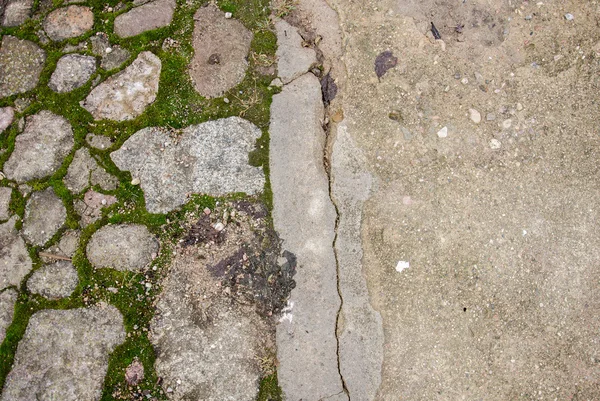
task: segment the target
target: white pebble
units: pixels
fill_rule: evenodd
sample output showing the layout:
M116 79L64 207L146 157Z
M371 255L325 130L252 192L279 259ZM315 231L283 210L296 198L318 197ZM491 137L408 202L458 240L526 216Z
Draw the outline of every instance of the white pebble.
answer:
M225 18L228 19L232 18L232 13L230 12L226 12L225 14Z
M152 288L152 284L151 283L147 283L146 282L145 287L148 289Z
M221 231L225 228L224 224L220 222L217 222L213 227L216 231L220 232Z
M105 49L105 52L108 54L112 52L112 48L109 47Z
M502 126L504 129L508 129L510 128L512 124L512 120L511 119L507 119L502 122Z
M500 141L494 138L490 142L490 148L494 150L500 149L501 147L502 146Z
M570 21L574 19L574 18L573 14L569 13L566 13L564 17L565 17L566 20Z
M469 109L470 118L474 123L479 124L481 121L481 115L478 110L473 109Z
M462 79L461 82L461 83L465 85L469 83L468 77L467 79L466 77Z
M440 138L446 138L448 135L448 128L445 126L437 132L437 136Z
M521 103L517 103L516 107L518 111L524 110L523 109L523 105Z
M230 100L226 97L222 100L227 104L231 103L230 102Z
M102 199L101 202L102 205L106 205L107 203L106 199Z
M404 270L409 268L410 266L409 262L407 261L398 261L398 262L395 269L396 269L397 272L401 272Z
M140 184L140 179L138 178L133 178L131 182L131 186L132 185L136 186Z

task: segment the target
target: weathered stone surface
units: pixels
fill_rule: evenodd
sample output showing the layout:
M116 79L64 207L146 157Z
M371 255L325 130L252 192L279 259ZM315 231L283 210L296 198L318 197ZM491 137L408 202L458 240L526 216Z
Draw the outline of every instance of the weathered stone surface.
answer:
M82 106L92 114L96 120L107 119L119 121L130 120L140 115L148 105L154 101L158 90L161 67L161 60L151 52L146 51L139 54L132 64L93 89L86 99L82 102Z
M56 244L44 251L52 255L65 257L70 258L73 256L78 246L81 233L79 230L67 230L62 236L58 244ZM57 261L57 257L46 256L40 255L41 259L46 263L52 263Z
M81 148L76 151L75 155L63 180L68 189L75 193L79 193L91 185L98 185L103 189L108 191L116 189L118 185L118 179L108 173L100 167L94 158L90 154L88 148Z
M102 58L101 65L102 68L108 71L114 69L119 68L123 63L129 59L130 55L129 51L119 46L111 47L112 51L104 54Z
M10 216L10 212L9 208L12 192L11 188L5 187L0 187L0 220L7 220Z
M34 245L43 245L53 236L64 223L66 219L66 209L62 201L55 193L52 186L43 191L34 192L31 196L26 205L23 225L22 234L26 241Z
M114 32L121 37L128 37L135 36L147 31L156 29L167 26L171 23L176 5L175 0L156 0L137 7L136 7L127 12L116 17L114 23Z
M320 400L335 396L339 400L346 399L338 369L336 329L337 314L341 303L337 287L337 266L332 246L335 235L336 212L329 196L329 184L323 164L325 137L321 124L324 114L320 83L317 77L308 73L286 85L280 94L274 95L271 110L270 139L270 170L273 195L273 218L274 226L283 241L283 247L297 256L296 286L291 295L288 309L277 327L278 371L279 382L287 400Z
M14 118L14 109L11 107L4 107L0 108L0 133L2 133L5 129L9 127L12 122Z
M31 9L33 5L33 0L8 0L5 2L0 2L0 5L5 4L5 8L3 14L2 25L7 27L11 27L20 25L24 22L30 17ZM2 13L0 11L0 16Z
M90 30L93 26L94 18L92 10L89 7L76 5L69 6L55 10L48 14L43 24L44 30L50 38L55 41L61 41L65 39L79 36Z
M69 153L74 143L73 132L71 126L65 118L44 110L35 115L28 117L24 132L17 136L14 150L4 167L4 172L9 179L13 179L19 182L42 178L55 172L60 166L63 160Z
M2 38L2 43L0 49L0 98L26 92L34 88L37 84L46 59L46 53L34 43L27 40L22 40L12 36L7 35Z
M194 16L195 24L193 36L194 57L190 65L190 75L197 91L204 97L218 97L241 82L244 78L248 63L246 59L253 36L251 32L244 27L242 23L234 19L226 19L225 14L219 10L217 6L212 3L199 9Z
M111 153L111 158L120 169L130 171L133 177L139 178L146 197L146 208L152 213L164 213L170 211L187 202L189 193L202 193L218 196L234 192L259 193L264 188L264 175L261 168L253 167L248 164L248 154L254 147L255 142L261 135L261 131L251 123L238 117L230 117L185 128L175 140L165 129L155 128L145 128L132 135L119 150Z
M309 71L312 65L317 63L316 53L314 49L302 46L303 40L296 28L292 26L284 20L277 20L275 25L277 36L277 52L276 50L278 75L285 85L288 83Z
M27 287L30 292L35 293L52 300L69 297L76 288L78 284L78 278L77 271L71 262L63 260L51 264L47 264L35 271L27 281Z
M86 136L86 140L90 146L94 147L94 148L103 150L107 149L112 146L113 142L110 138L105 136L92 134L89 134Z
M24 277L32 269L32 262L29 256L25 243L15 228L16 217L12 217L8 222L0 225L0 290L9 286L19 286Z
M0 293L0 343L2 343L5 338L6 330L11 323L13 319L14 312L14 308L17 298L18 294L16 290L10 288Z
M81 400L100 400L104 379L108 366L108 355L125 340L125 332L122 315L114 306L100 304L94 307L68 310L45 310L35 313L31 318L23 338L19 343L12 371L8 375L1 398L2 401L60 400L70 401Z
M111 205L117 202L117 198L111 195L102 194L92 190L90 190L85 193L83 200L78 200L74 202L75 211L82 217L80 223L83 228L101 218L102 214L102 209Z
M60 58L54 71L50 79L49 86L53 91L60 93L69 92L86 84L92 75L96 70L96 59L91 56L86 56L78 54L69 54Z
M141 270L149 264L157 254L159 249L159 243L155 236L149 232L145 226L134 224L124 224L120 225L110 225L104 226L94 233L87 247L87 255L89 260L95 268L112 268L123 271L137 271Z

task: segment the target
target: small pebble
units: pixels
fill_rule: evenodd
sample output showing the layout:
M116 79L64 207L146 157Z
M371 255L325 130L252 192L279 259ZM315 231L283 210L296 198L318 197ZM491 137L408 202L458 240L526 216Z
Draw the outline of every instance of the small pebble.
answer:
M231 103L230 102L230 100L226 97L222 100L227 104Z
M518 111L524 110L523 109L523 105L521 103L517 103L516 107Z
M565 19L569 21L574 20L574 18L573 14L569 13L566 13L564 17L565 17Z
M404 270L409 268L410 266L409 262L407 261L398 261L398 262L395 269L396 269L397 272L401 272Z
M112 52L112 48L109 47L105 49L105 52L108 54Z
M219 222L218 222L212 227L218 232L222 231L225 227L223 223Z
M448 135L448 128L445 126L437 132L437 136L440 138L446 138Z
M145 286L147 289L151 289L152 288L152 284L150 283L146 283Z
M140 179L138 178L133 178L131 182L131 186L132 185L136 186L140 184Z
M490 148L494 150L500 149L501 147L501 142L495 138L490 141Z
M502 122L502 127L505 129L509 129L512 125L512 121L511 119L507 119Z
M477 110L473 109L469 109L470 118L475 124L479 124L481 121L481 115Z
M231 19L232 17L232 13L230 12L226 12L225 14L225 18L227 19Z
M468 77L467 79L466 77L462 79L461 82L461 83L465 85L469 83Z
M496 119L496 115L493 113L488 113L486 116L486 120L489 121L494 121Z
M203 210L203 211L205 215L210 215L211 213L211 211L208 207Z

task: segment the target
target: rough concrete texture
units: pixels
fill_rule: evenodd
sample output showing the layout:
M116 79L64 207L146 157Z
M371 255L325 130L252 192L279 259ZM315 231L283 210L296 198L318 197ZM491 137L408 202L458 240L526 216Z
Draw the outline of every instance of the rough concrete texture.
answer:
M27 202L23 222L22 234L25 240L34 245L42 245L52 238L52 237L65 222L67 214L66 209L60 198L55 193L53 187L48 187L47 189L33 193Z
M122 314L113 306L101 304L95 307L67 310L44 310L37 312L31 317L23 338L18 346L12 371L8 374L1 399L3 401L60 400L69 401L91 401L100 399L105 375L108 367L108 355L125 340L125 332Z
M93 223L102 217L102 209L106 208L117 202L117 198L115 196L103 194L90 189L84 195L83 200L78 200L74 201L74 209L81 217L80 226L85 227Z
M79 281L77 271L70 261L62 260L55 263L45 265L35 271L27 281L27 289L31 292L52 300L69 297L77 287Z
M2 16L2 25L6 27L10 27L19 26L29 18L34 1L32 0L7 0L4 10L0 10L0 16Z
M0 50L0 98L26 92L34 88L37 84L46 59L46 53L34 43L30 41L19 39L13 36L5 35L2 39Z
M160 28L167 26L171 23L176 5L176 0L156 0L132 9L127 12L116 17L114 23L114 32L121 37L130 37L138 35L144 32Z
M140 115L145 109L150 104L155 100L158 90L161 67L161 60L148 50L139 54L131 65L94 88L81 105L93 115L95 120L108 119L119 121L131 120Z
M43 23L44 30L50 39L54 41L60 41L79 36L90 30L94 22L94 16L92 11L89 7L77 5L71 5L69 6L57 9L48 14Z
M17 291L11 288L9 288L0 293L0 344L4 341L6 334L6 330L12 322L14 314L14 308L18 295Z
M143 269L157 256L159 248L159 243L155 236L149 232L145 226L134 224L122 224L120 225L107 225L102 227L93 234L87 246L87 255L89 260L95 268L112 268L123 271L139 271Z
M109 174L99 166L95 159L91 156L87 148L81 148L76 151L73 159L63 180L68 189L75 193L79 193L90 186L97 185L104 190L108 191L116 189L118 185L117 178Z
M225 14L214 4L210 3L206 6L200 8L194 16L195 26L194 24L193 40L194 56L190 65L190 75L197 91L203 96L210 98L220 96L225 92L242 82L248 65L247 58L253 35L240 21L233 19L226 19Z
M292 26L284 20L276 20L275 25L277 36L277 49L276 53L277 61L277 70L279 78L286 84L309 71L312 65L317 64L317 59L315 50L311 48L303 46L303 39L296 28Z
M1 133L10 126L14 118L14 109L11 107L4 107L0 108L0 133Z
M220 196L235 192L244 192L248 194L257 194L263 190L265 180L262 168L249 166L248 155L254 148L255 141L261 136L261 131L253 124L239 117L230 117L184 128L175 138L167 130L160 128L145 128L132 135L119 150L110 154L112 159L120 170L130 171L133 177L140 179L142 188L145 194L147 210L152 213L166 213L186 203L190 193L202 193L214 196Z
M69 153L74 143L73 132L70 123L63 117L45 110L27 118L24 131L16 137L14 150L4 166L4 172L8 178L21 182L43 178L55 172L61 165L64 159Z
M5 187L0 187L0 221L7 220L10 216L10 204L12 193L11 188Z
M69 92L86 84L96 70L96 59L91 56L86 56L78 54L69 54L62 57L58 60L56 68L51 76L48 86L54 91L60 93Z
M298 267L295 279L297 284L290 297L288 310L284 315L277 328L278 378L287 400L311 400L332 399L347 400L338 370L336 328L337 313L340 307L340 300L337 288L337 269L333 247L336 213L329 196L328 180L323 164L325 137L321 124L324 114L319 80L309 72L285 86L280 94L274 95L271 110L270 139L270 166L273 195L273 221L286 249L296 255Z
M0 224L0 289L4 289L8 286L20 286L22 280L32 268L32 262L27 250L25 243L15 228L16 217L12 217L7 223Z

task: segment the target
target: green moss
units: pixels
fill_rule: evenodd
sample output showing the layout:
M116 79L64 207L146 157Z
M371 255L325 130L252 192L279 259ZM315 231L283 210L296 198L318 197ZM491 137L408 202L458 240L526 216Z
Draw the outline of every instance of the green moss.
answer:
M283 397L281 389L278 384L277 376L276 372L272 374L263 378L260 383L260 388L258 396L256 401L282 401Z

